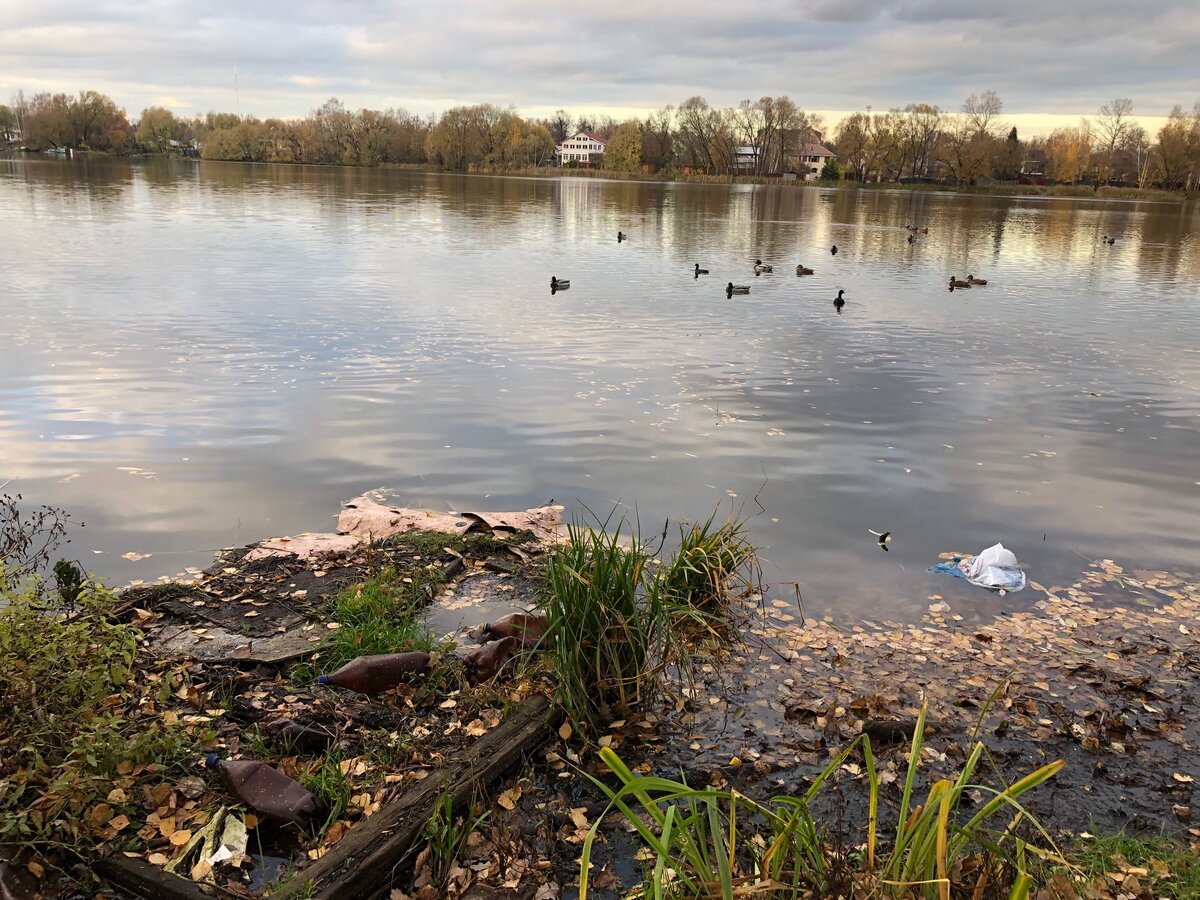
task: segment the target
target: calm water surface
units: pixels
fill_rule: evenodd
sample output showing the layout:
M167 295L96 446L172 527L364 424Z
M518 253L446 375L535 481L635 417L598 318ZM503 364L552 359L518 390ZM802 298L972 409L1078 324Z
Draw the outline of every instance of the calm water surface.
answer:
M152 578L209 562L213 548L330 525L342 499L384 485L405 505L465 509L522 508L555 499L572 515L618 508L655 533L665 520L736 507L751 513L770 582L799 581L809 614L911 617L939 592L965 612L1020 608L1038 598L1033 591L1002 598L923 571L944 550L974 551L1003 540L1045 585L1071 580L1088 558L1195 571L1200 498L1200 224L1195 205L534 179L184 162L152 164L0 160L3 332L0 336L0 478L33 502L63 505L87 523L70 548L96 574L115 581ZM950 273L990 279L987 288L947 292ZM881 553L868 529L893 532L892 552ZM780 275L753 277L754 258L776 263ZM725 299L727 281L753 284L749 296ZM928 225L930 236L908 245L907 223ZM572 279L571 290L551 296L550 275ZM839 287L850 300L839 317L830 304ZM818 274L797 280L798 261ZM713 273L694 280L695 261Z

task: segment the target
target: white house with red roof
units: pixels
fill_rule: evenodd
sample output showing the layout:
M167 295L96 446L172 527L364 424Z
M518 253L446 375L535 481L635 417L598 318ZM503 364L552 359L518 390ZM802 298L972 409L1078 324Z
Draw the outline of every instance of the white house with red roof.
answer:
M560 165L564 165L574 162L581 166L599 166L602 162L608 140L606 136L590 131L579 131L559 144L556 149Z

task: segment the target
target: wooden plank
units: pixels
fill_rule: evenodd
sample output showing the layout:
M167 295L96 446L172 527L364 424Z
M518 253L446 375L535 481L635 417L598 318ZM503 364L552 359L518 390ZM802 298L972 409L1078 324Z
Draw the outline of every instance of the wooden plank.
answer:
M228 891L220 890L212 885L198 883L168 872L143 860L121 856L115 856L100 860L95 865L96 872L111 883L145 900L213 900L218 897L232 897Z
M501 725L487 734L461 756L392 801L365 822L350 830L346 837L320 859L297 874L292 882L273 895L280 898L312 897L325 900L353 897L365 900L388 892L396 869L421 834L443 790L448 790L456 808L466 803L511 766L540 747L553 736L558 714L545 697L537 696L521 702Z

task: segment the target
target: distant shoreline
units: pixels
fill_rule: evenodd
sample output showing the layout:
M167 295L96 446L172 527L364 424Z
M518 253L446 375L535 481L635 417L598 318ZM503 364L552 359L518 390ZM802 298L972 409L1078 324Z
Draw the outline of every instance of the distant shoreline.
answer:
M631 173L600 169L573 169L558 167L525 168L501 171L493 170L464 171L444 169L428 164L383 163L377 166L345 165L309 162L221 160L171 155L166 159L188 159L197 162L251 165L312 166L323 168L421 172L440 174L494 177L571 178L634 182L724 185L758 185L862 191L905 191L917 193L947 193L964 195L1059 198L1063 199L1145 201L1186 203L1195 199L1195 195L1182 191L1104 186L1097 190L1087 185L1050 185L1018 184L960 185L940 183L864 182L841 180L804 181L762 176L689 174L667 171L652 173ZM155 154L118 155L96 151L75 151L75 159L100 158L150 160L159 157ZM41 153L9 148L0 155L56 159Z

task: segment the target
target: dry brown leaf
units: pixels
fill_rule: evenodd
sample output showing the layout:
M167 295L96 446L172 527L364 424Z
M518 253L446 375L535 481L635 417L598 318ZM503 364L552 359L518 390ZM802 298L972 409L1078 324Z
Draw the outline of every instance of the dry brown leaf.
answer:
M522 793L520 786L517 786L509 790L502 792L497 799L497 804L509 811L513 810Z

